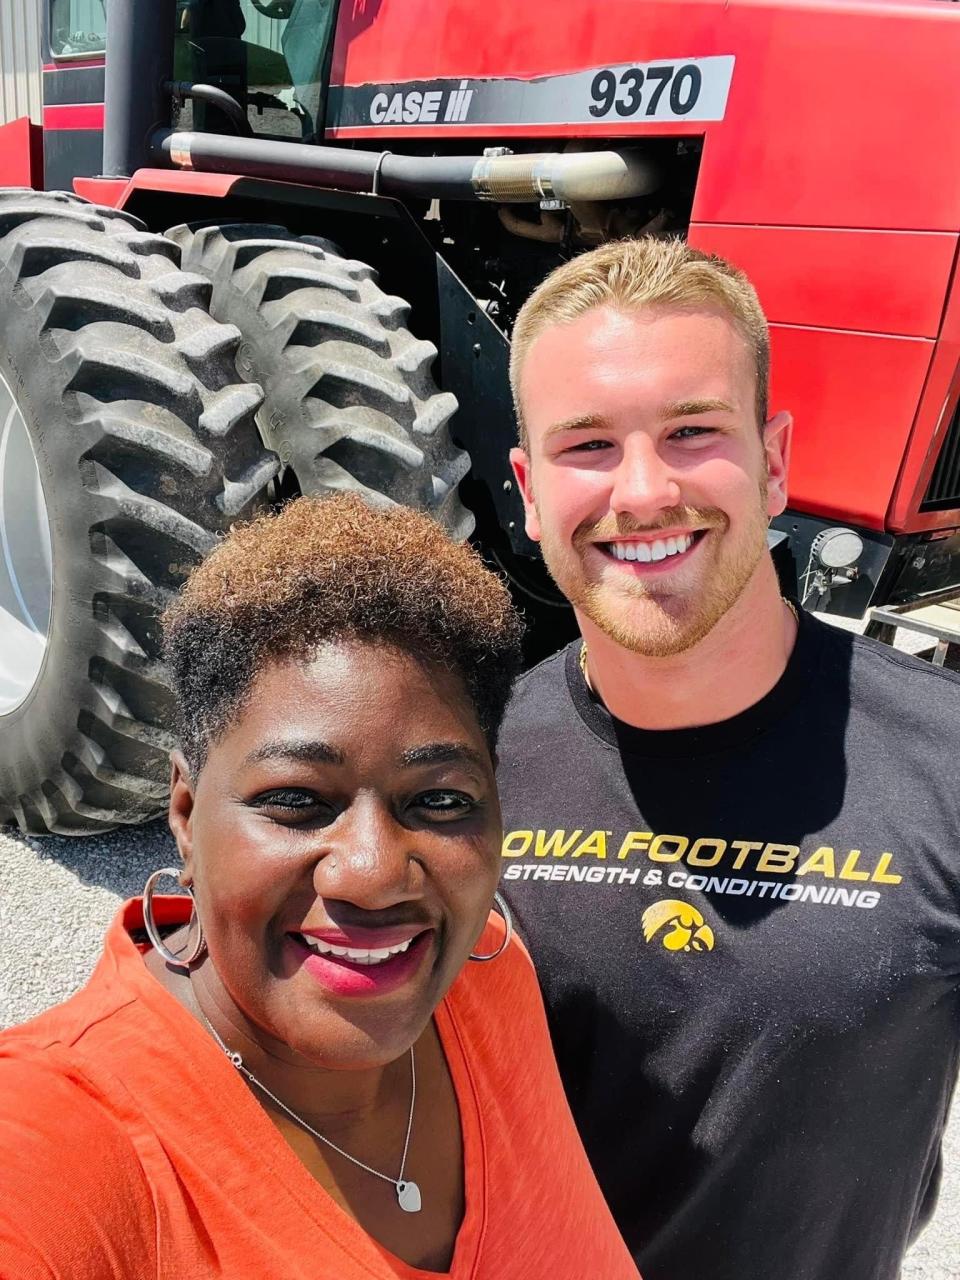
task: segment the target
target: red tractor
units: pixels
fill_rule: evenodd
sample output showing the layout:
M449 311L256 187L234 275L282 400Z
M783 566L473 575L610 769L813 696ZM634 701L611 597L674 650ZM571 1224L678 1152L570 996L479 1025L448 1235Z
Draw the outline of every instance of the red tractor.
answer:
M809 603L859 617L871 604L902 603L960 584L960 295L953 285L960 227L960 134L954 125L960 10L943 0L528 0L526 5L415 0L49 0L44 19L43 130L19 120L0 135L0 421L0 817L32 832L87 832L148 818L164 806L170 698L158 657L157 612L228 524L293 495L349 488L430 511L505 570L532 621L531 653L557 647L573 623L526 538L506 455L514 433L506 373L510 325L528 292L562 259L614 236L681 235L742 265L757 284L774 332L774 405L790 407L798 420L789 512L777 522L775 554L786 583Z

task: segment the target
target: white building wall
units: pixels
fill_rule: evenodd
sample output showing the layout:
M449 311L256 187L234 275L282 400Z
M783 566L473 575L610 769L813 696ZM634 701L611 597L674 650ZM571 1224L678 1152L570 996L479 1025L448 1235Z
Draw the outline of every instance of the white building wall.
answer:
M40 0L0 0L0 125L27 115L36 123L41 123L41 53Z
M247 43L259 45L281 53L281 37L287 22L270 19L257 11L253 4L241 4L246 24L243 38Z

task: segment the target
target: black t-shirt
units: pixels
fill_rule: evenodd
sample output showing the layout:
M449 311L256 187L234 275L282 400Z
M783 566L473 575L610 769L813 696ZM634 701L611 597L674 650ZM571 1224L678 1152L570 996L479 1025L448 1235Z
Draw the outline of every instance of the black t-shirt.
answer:
M958 1065L960 1029L960 679L868 640L837 631L805 615L785 675L763 700L726 722L695 729L644 732L612 719L584 685L575 644L524 676L509 710L500 747L505 836L502 886L539 971L568 1098L602 1188L645 1280L895 1280L904 1249L933 1209L939 1176L940 1141Z

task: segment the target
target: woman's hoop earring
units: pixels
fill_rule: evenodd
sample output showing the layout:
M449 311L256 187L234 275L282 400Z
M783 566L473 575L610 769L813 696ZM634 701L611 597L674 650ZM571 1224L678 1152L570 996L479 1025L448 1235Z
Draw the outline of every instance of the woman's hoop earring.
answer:
M147 879L142 896L142 908L145 928L151 943L156 951L166 963L176 968L187 969L202 955L206 948L206 944L202 927L197 910L192 888L186 887L192 902L191 916L188 928L195 923L197 934L194 947L189 953L179 956L173 953L165 944L160 934L153 917L152 900L157 880L165 875L177 879L181 873L178 869L166 867L153 872Z
M502 914L505 924L505 932L502 942L496 950L487 954L476 954L471 952L468 958L473 961L482 962L490 961L499 957L509 944L513 933L513 921L512 914L506 902L498 891L494 896L494 902Z

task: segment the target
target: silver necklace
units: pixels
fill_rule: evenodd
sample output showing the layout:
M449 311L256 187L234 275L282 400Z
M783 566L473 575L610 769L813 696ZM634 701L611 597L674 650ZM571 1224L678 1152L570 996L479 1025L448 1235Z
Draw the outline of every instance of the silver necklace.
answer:
M253 1085L265 1095L290 1118L318 1140L355 1165L376 1177L390 1183L395 1187L400 1208L407 1213L420 1212L422 1205L421 1193L417 1182L404 1179L404 1175L414 1115L416 1092L416 1075L414 1051L412 1045L410 1051L411 1083L411 1098L405 1138L398 1177L394 1178L372 1167L353 1156L316 1130L267 1088L245 1065L240 1054L230 1050L218 1033L197 1005L201 1018L233 1066Z

